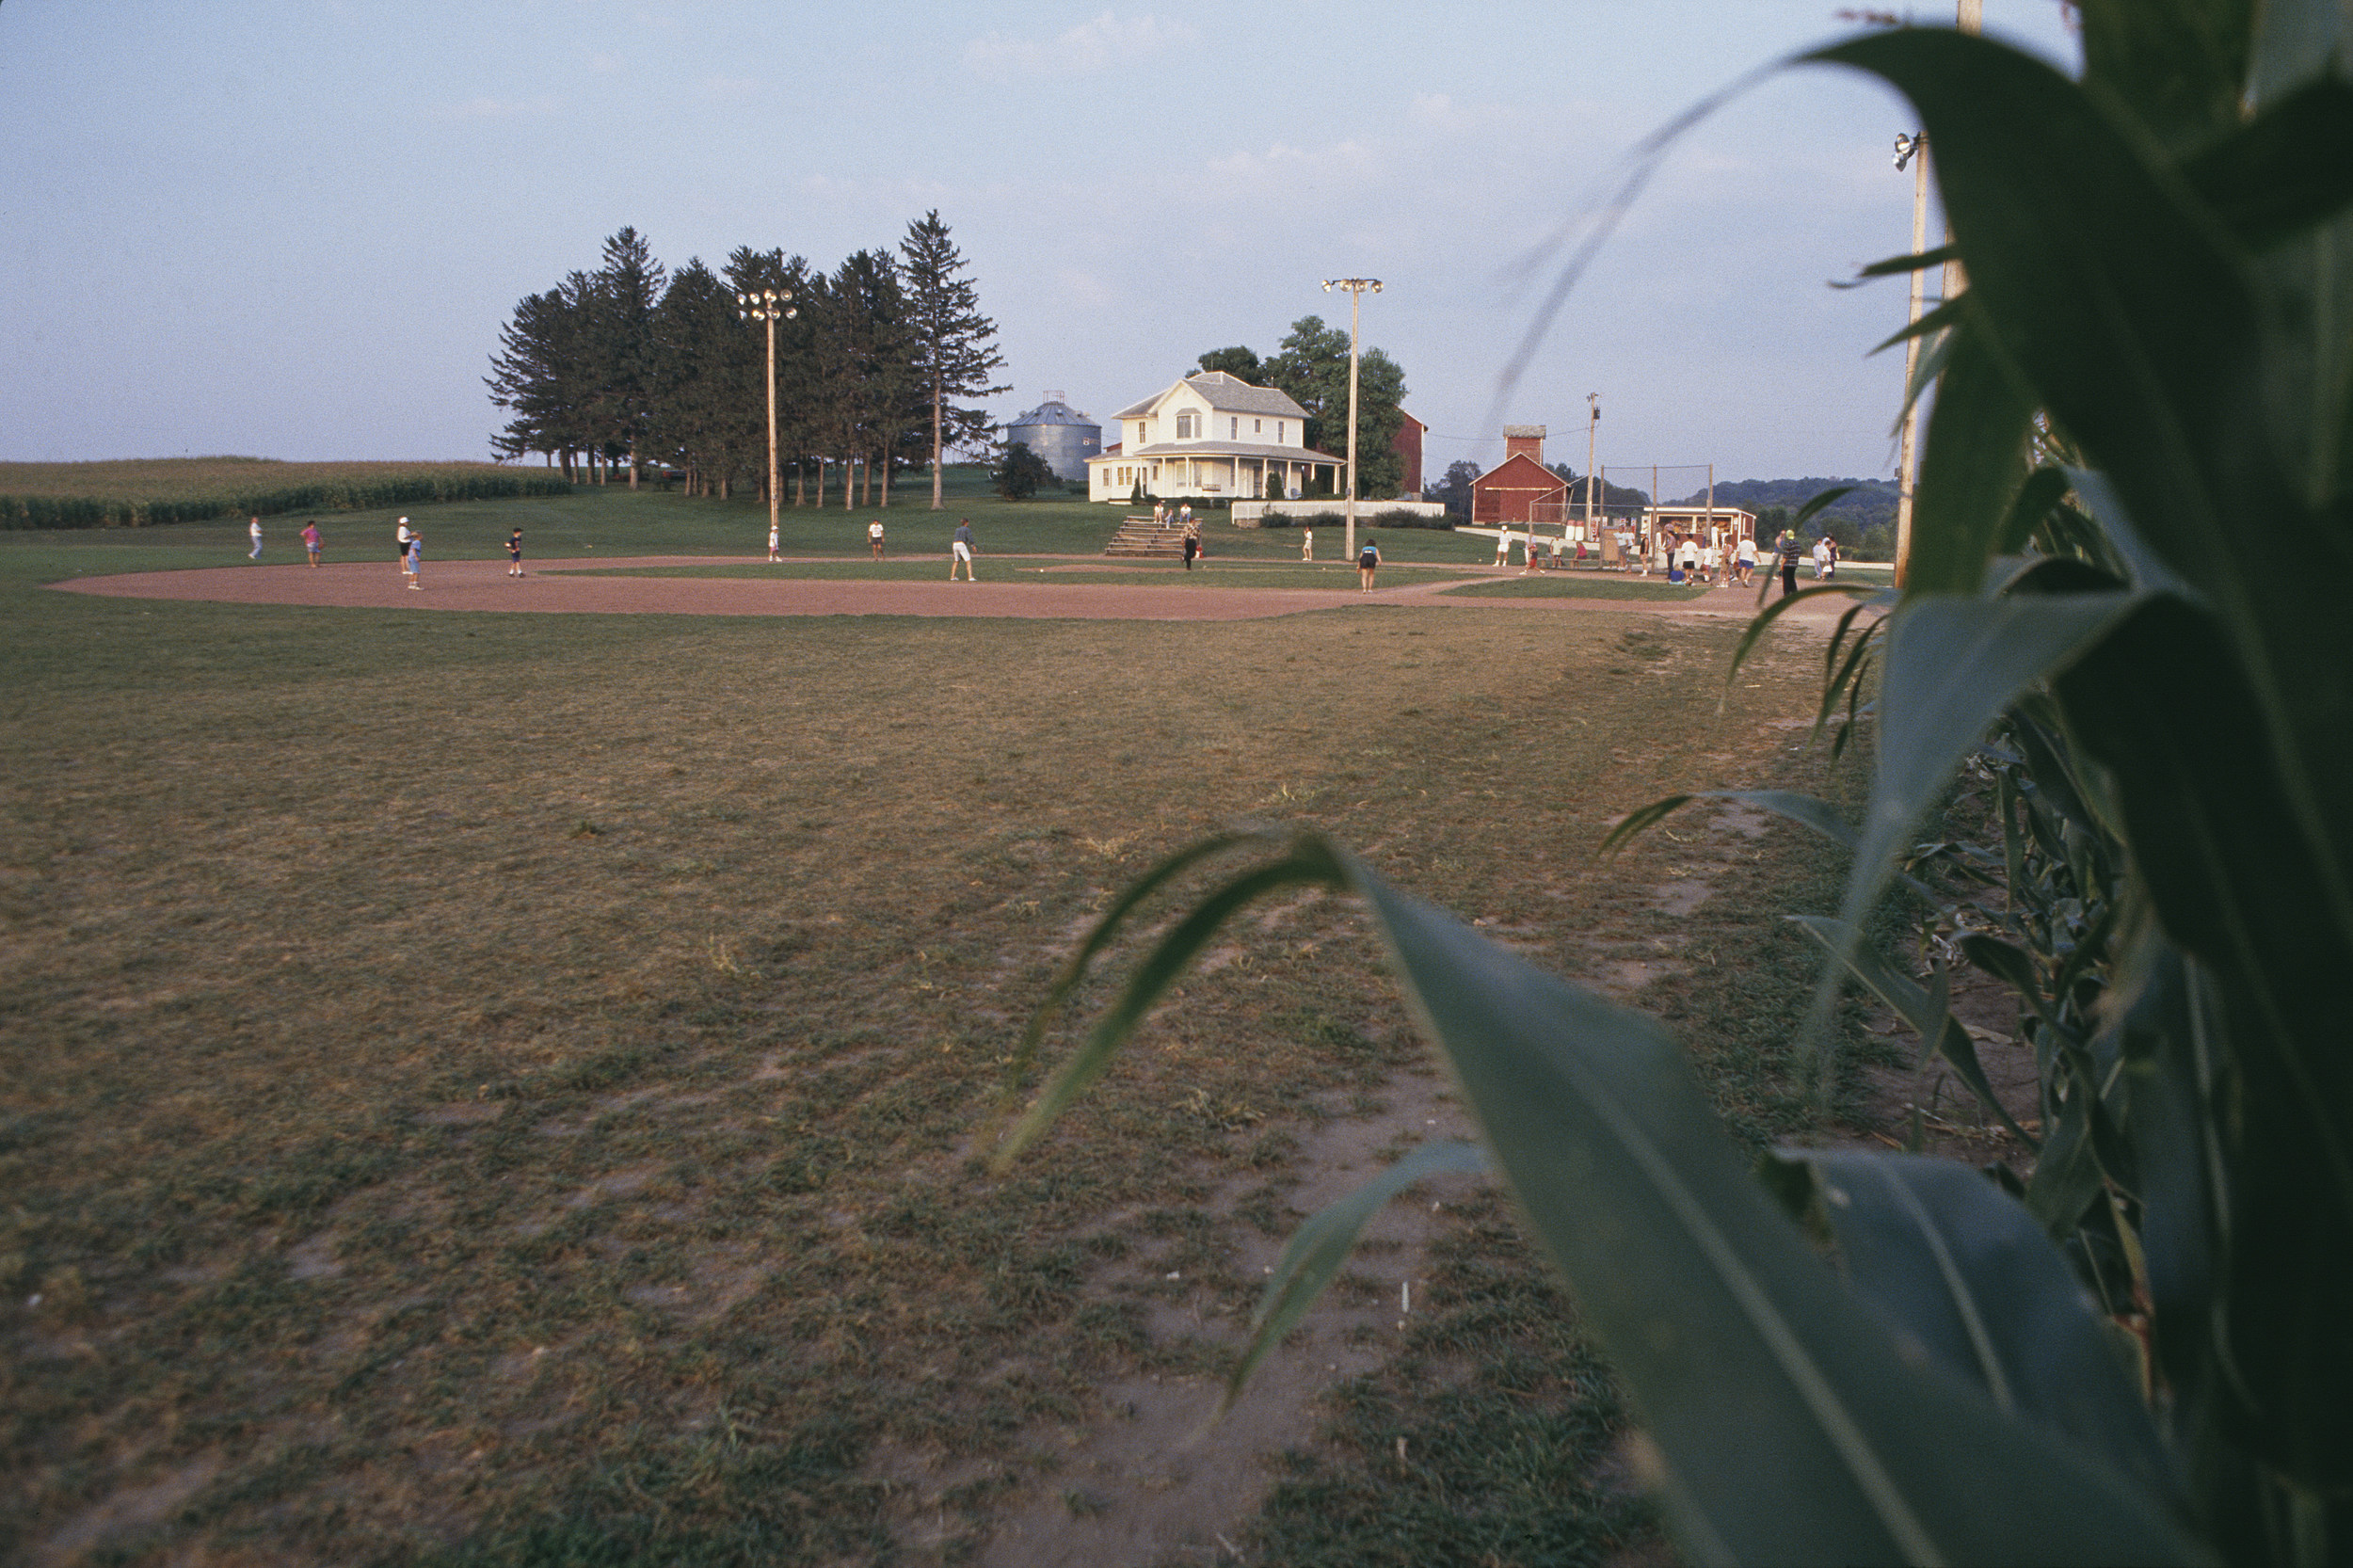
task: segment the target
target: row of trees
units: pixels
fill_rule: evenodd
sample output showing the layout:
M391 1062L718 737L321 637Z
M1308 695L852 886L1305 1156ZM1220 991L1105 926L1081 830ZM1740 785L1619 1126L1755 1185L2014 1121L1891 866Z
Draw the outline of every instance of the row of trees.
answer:
M542 453L572 477L582 469L599 484L624 470L632 488L648 460L682 468L690 493L727 497L741 479L766 480L764 329L741 318L739 296L773 290L791 298L792 316L775 323L779 461L792 469L794 504L824 499L827 462L842 465L843 505L853 504L852 477L863 474L866 499L886 502L894 467L930 463L935 508L941 504L939 461L945 451L984 440L992 427L985 412L964 402L1006 392L989 379L1003 361L951 234L936 210L911 223L899 247L858 250L828 274L780 249L737 248L715 274L697 258L668 274L632 227L605 241L601 266L519 302L486 379L493 402L512 416L492 444L505 457Z
M1305 439L1308 447L1340 456L1346 456L1349 397L1350 333L1311 315L1297 320L1273 355L1263 359L1247 346L1235 345L1202 354L1196 362L1203 371L1223 371L1252 384L1278 389L1298 402L1306 414ZM1403 461L1393 446L1403 419L1401 405L1406 392L1403 370L1383 349L1363 348L1358 360L1357 493L1360 498L1388 498L1403 494Z

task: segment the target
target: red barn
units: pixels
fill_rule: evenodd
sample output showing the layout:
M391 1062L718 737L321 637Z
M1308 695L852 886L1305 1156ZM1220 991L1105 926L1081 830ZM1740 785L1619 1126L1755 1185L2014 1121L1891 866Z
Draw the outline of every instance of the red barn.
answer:
M1392 450L1401 458L1401 472L1399 488L1401 497L1419 499L1423 486L1423 440L1429 426L1413 415L1401 409L1401 422L1392 442Z
M1473 481L1473 523L1522 525L1533 522L1559 523L1564 519L1568 483L1543 465L1543 443L1546 431L1544 425L1505 425L1507 455L1503 462Z

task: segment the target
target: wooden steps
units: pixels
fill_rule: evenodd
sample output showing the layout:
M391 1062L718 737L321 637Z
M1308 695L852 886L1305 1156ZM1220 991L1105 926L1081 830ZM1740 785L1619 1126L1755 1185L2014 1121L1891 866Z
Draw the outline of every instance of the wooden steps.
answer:
M1175 520L1158 523L1148 515L1128 517L1102 552L1107 556L1141 558L1181 559L1184 530Z

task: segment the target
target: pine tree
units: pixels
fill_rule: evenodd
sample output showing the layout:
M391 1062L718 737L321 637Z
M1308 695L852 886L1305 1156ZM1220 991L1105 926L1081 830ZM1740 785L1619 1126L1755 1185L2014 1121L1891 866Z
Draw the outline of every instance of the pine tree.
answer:
M593 279L590 349L599 384L591 406L600 442L629 456L629 487L635 489L639 474L636 450L651 405L655 358L654 311L664 289L664 269L652 259L647 240L629 226L605 241L602 264Z
M931 416L932 509L942 508L942 458L945 448L976 440L992 427L984 410L955 406L952 400L997 395L1011 388L989 383L990 374L1002 367L1002 356L994 348L995 324L978 312L976 284L957 276L967 266L936 209L910 224L901 247L915 369L922 383Z

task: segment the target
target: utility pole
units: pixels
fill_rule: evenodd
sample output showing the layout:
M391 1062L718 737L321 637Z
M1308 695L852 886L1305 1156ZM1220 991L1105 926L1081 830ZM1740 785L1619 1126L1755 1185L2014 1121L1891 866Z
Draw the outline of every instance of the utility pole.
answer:
M780 484L778 460L776 395L776 324L778 319L794 319L798 311L791 306L792 292L767 289L738 295L740 319L763 321L766 330L766 399L768 462L766 489L772 536L777 530Z
M1596 475L1595 457L1595 444L1599 416L1598 392L1589 392L1589 447L1584 523L1587 536L1593 536L1594 520Z
M1895 586L1902 589L1908 578L1915 483L1915 434L1918 421L1916 406L1906 403L1899 426L1898 465L1898 500L1895 549ZM1925 134L1897 135L1894 166L1900 172L1911 163L1914 176L1912 236L1912 250L1915 256L1925 249L1926 227L1927 167ZM1915 266L1910 273L1907 326L1916 325L1923 312L1924 274ZM1917 336L1905 339L1904 396L1910 400L1920 351Z
M1365 292L1381 293L1383 285L1379 280L1362 279L1324 280L1322 291L1345 290L1352 295L1352 308L1345 541L1345 556L1353 561L1356 553L1355 534L1357 493L1357 411L1359 362L1359 325L1361 296Z

